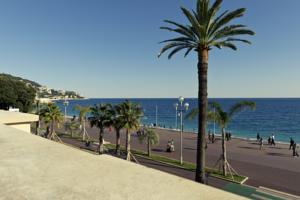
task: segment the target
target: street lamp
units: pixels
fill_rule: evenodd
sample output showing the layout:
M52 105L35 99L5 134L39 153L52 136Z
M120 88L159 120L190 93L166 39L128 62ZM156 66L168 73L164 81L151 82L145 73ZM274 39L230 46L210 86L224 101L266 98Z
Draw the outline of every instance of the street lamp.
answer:
M67 100L66 96L63 103L65 109L64 118L64 122L66 122L67 111L67 107L69 103Z
M178 125L177 124L178 108L179 104L178 103L174 103L175 111L175 129L177 130Z
M177 113L179 110L181 119L180 130L180 162L182 166L183 162L183 142L182 138L183 130L183 112L188 110L189 104L187 103L183 104L184 100L184 97L180 96L178 100L179 100L180 105L179 109L178 111L178 107L179 105L177 103L173 105L175 105L176 113L176 126L177 124Z

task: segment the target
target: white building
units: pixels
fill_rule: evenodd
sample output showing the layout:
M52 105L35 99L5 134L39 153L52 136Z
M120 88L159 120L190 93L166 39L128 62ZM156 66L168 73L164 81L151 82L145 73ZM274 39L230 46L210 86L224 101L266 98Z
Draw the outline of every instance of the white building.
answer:
M35 122L38 122L39 118L39 116L37 115L24 113L18 112L13 112L2 110L0 110L0 124L4 124L17 129L30 133L31 131L31 124Z

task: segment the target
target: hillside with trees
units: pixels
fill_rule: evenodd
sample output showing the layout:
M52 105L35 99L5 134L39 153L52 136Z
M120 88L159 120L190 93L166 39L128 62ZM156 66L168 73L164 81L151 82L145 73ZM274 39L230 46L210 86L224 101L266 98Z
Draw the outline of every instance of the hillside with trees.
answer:
M0 78L0 109L8 110L10 106L11 107L19 108L21 112L28 112L31 110L36 94L36 90L30 85L34 82L31 83L23 81L17 78L15 78L11 76L3 76L1 73Z

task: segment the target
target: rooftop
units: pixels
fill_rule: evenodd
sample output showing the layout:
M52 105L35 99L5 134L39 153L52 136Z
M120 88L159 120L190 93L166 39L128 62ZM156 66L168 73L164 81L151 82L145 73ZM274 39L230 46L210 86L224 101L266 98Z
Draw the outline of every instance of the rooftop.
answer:
M5 124L9 124L24 123L35 122L39 120L39 119L38 115L24 113L18 112L13 112L2 110L0 110L0 123Z
M7 199L112 199L116 200L121 199L168 199L177 200L187 199L191 200L196 199L243 199L242 197L185 179L116 158L106 155L95 155L63 144L57 143L35 135L29 134L7 126L0 124L0 143L1 147L0 156L0 194L2 198Z

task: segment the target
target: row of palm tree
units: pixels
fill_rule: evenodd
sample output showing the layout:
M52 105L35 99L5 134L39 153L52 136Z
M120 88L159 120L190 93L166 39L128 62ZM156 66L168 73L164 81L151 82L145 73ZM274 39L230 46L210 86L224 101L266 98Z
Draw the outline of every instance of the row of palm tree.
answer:
M113 127L116 132L116 147L115 151L117 155L120 155L120 146L121 148L120 139L120 133L122 129L126 129L126 159L130 161L132 156L131 152L131 148L130 144L131 140L131 132L137 130L140 125L140 120L143 114L141 107L137 104L127 100L124 102L113 106L110 104L100 104L96 105L90 109L91 111L91 116L89 120L92 127L96 127L100 130L99 135L99 145L98 150L99 154L102 154L104 150L103 145L103 139L104 129L109 127Z

